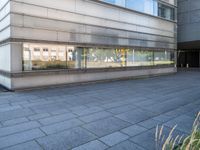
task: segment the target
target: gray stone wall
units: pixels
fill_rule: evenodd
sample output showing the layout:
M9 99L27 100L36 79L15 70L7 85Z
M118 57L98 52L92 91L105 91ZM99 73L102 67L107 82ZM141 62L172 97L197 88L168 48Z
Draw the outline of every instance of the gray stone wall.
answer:
M198 0L178 0L178 42L185 42L196 41L200 40L200 1Z

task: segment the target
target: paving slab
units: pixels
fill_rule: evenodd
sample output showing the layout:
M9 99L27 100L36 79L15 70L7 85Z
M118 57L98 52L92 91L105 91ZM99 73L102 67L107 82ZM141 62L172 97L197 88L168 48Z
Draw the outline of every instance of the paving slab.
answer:
M137 125L132 125L132 126L122 129L121 132L126 134L130 136L134 136L146 131L147 131L147 129L141 126Z
M6 150L44 150L34 141L30 141L32 142L28 142L24 143L9 147L10 148L3 149Z
M55 134L50 135L42 138L37 139L38 143L46 150L53 149L51 150L57 149L62 150L66 150L74 148L88 142L93 140L96 139L96 136L93 134L82 128L78 127L70 130Z
M21 150L32 149L37 150L61 149L65 150L69 149L82 150L102 150L106 149L113 150L155 150L155 129L157 125L165 125L164 133L168 134L170 130L174 125L178 125L173 136L178 135L187 135L190 131L194 120L200 109L200 80L200 72L179 72L176 74L167 76L163 76L138 80L131 80L69 87L61 87L45 89L13 92L4 92L0 93L0 149Z
M83 127L90 131L96 135L100 137L101 137L114 132L122 129L126 127L130 126L130 124L126 122L116 118L112 117L111 117L109 118L108 118L100 120L84 125Z
M30 130L14 134L7 136L1 137L0 140L0 149L16 145L22 143L38 138L44 136L44 133L42 132L38 129L32 129L34 130Z
M101 141L107 145L110 146L112 146L122 142L123 141L127 140L129 137L128 135L127 137L127 135L120 132L114 132L114 133L107 135L99 139Z
M108 148L108 146L107 146L101 142L97 140L93 140L95 141L92 141L80 146L73 149L71 150L104 150Z
M112 147L107 150L147 150L134 143L129 141L124 141L126 142L123 142L119 144L115 145Z

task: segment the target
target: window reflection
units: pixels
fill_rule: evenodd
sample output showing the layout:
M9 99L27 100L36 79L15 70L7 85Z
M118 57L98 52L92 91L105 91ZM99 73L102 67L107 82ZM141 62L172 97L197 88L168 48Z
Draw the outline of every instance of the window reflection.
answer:
M100 0L111 4L112 4L127 8L141 12L149 14L156 16L159 16L163 18L171 20L175 20L175 9L172 7L162 4L156 0Z
M128 51L127 60L127 66L149 66L153 65L153 51L148 51L138 50L132 49L134 50L130 50Z
M164 18L171 20L175 20L175 10L172 8L168 6L161 4L159 4L158 13L159 16L163 18Z
M155 51L154 54L154 64L157 65L169 64L173 64L174 62L174 53L173 53L166 51Z
M63 45L40 44L28 43L24 43L23 56L23 70L27 71L32 70L37 70L60 69L70 69L93 68L102 68L123 67L146 66L160 65L173 64L174 62L174 52L166 51L161 51L145 50L139 49L117 48L86 48L73 46Z

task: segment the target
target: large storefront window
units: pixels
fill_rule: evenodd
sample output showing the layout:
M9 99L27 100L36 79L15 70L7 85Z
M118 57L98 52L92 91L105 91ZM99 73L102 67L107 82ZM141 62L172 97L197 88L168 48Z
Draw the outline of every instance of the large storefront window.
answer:
M145 13L156 16L159 16L163 18L171 20L175 20L175 8L170 6L164 5L166 4L162 4L157 0L100 0L114 5L116 5L130 9Z
M166 65L174 64L174 52L166 51L158 51L138 49L118 48L87 48L65 45L59 45L43 44L25 43L23 50L23 71L39 70L43 70L66 69L71 69L104 68L128 67L141 66Z

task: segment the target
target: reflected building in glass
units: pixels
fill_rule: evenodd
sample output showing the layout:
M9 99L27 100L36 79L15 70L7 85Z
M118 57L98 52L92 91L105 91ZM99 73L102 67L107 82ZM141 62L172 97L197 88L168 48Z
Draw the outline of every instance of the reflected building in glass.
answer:
M11 90L53 85L101 81L148 76L167 74L176 72L176 39L177 35L176 10L176 0L44 0L46 1L34 0L23 1L21 0L2 0L0 3L1 18L0 19L0 35L1 39L0 54L0 83Z

